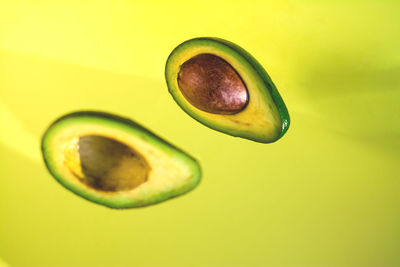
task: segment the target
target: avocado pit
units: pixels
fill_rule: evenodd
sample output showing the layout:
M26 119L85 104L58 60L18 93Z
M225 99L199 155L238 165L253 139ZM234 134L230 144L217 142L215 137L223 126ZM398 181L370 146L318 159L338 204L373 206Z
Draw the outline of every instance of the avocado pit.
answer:
M68 159L66 163L72 172L81 182L94 189L102 191L114 192L131 190L146 182L151 168L143 156L132 148L116 140L106 137L95 135L80 136L66 151L66 159Z
M220 57L210 54L200 54L183 63L178 74L178 85L183 95L192 105L201 110L215 114L234 114L239 112L245 108L249 100L247 88L239 75L231 65Z

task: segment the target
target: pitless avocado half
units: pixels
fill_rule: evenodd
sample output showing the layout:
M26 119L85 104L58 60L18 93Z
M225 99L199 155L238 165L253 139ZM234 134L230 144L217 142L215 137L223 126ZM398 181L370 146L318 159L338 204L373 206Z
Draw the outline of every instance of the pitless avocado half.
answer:
M91 201L113 208L130 208L144 206L160 202L187 192L194 188L200 182L201 170L199 165L195 159L157 136L141 126L130 120L106 113L85 111L73 113L63 116L52 124L45 133L42 140L42 151L45 164L52 175L65 187L75 193Z
M233 136L241 137L264 143L274 142L284 135L288 128L290 121L287 109L275 86L266 71L250 54L240 47L228 41L216 38L197 38L186 41L175 48L168 58L165 71L166 79L169 91L179 106L189 115L201 123L211 128Z

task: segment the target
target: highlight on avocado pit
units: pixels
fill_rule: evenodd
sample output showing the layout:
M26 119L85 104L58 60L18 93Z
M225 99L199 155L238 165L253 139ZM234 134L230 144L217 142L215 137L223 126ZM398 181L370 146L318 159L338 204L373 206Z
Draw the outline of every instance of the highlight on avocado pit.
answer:
M269 76L260 63L241 47L228 41L217 38L195 38L182 43L172 51L166 63L165 75L168 88L170 93L179 106L189 115L201 123L213 129L230 135L244 138L259 142L266 143L274 142L283 136L288 129L290 122L288 111L276 87Z
M196 187L201 178L201 171L200 166L196 160L186 153L165 141L133 121L111 114L99 112L87 111L68 114L55 121L47 130L42 139L42 152L44 161L49 171L59 183L76 194L93 202L113 208L131 208L151 205L185 193Z

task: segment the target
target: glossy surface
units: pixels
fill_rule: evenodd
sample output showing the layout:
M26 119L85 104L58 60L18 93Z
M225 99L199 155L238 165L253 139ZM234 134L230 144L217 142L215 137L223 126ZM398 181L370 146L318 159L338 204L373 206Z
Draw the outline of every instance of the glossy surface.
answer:
M165 77L169 92L175 101L186 113L199 122L213 129L233 136L240 137L263 143L269 143L274 142L281 138L289 128L290 122L289 114L285 104L275 85L266 71L260 63L248 52L238 45L224 39L211 37L200 37L185 41L179 45L172 51L167 60L165 68ZM196 60L198 56L203 57L210 54L217 56L234 68L235 72L246 86L247 92L249 99L245 108L236 113L227 115L215 113L205 112L197 107L187 98L186 91L181 89L180 75L182 72L182 67L188 68L184 65L192 60L201 61L202 65L206 65L205 60L200 60ZM202 69L198 64L190 64L190 70L198 69L189 73L202 73L202 80L210 81L209 77L214 75L213 71L209 73L206 68ZM198 81L200 77L195 77L194 80ZM206 106L207 102L205 99L204 103ZM232 76L238 78L237 76L232 74Z
M204 111L216 114L233 114L239 112L244 109L249 99L248 93L245 85L238 74L231 65L219 57L209 54L200 54L183 63L178 74L178 82L179 88L187 100L196 107Z
M400 104L400 34L399 1L389 0L217 1L145 1L12 0L0 3L0 256L12 267L313 267L400 267L400 178ZM151 207L133 210L111 210L80 199L63 188L50 177L40 160L40 138L48 123L58 116L78 109L96 109L105 110L135 119L200 158L204 171L203 181L196 190L182 197ZM173 48L182 41L197 36L215 36L234 41L247 49L267 67L288 107L293 122L286 136L272 145L264 145L217 133L196 122L178 108L166 89L164 74L165 61Z

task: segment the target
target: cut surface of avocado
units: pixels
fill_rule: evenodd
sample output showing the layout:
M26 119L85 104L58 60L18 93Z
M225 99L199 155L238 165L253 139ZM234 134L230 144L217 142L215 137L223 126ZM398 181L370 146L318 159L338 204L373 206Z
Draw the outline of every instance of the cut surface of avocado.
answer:
M158 137L146 129L130 120L111 114L99 112L86 111L73 113L63 116L52 124L45 133L42 140L42 152L45 163L51 174L65 187L80 196L97 203L113 208L129 208L145 206L163 201L190 191L200 182L201 170L197 161L184 152Z
M165 74L168 88L170 93L179 106L188 114L201 123L211 128L230 135L244 138L259 142L266 143L274 142L283 136L289 127L290 121L287 109L278 91L264 68L250 54L240 47L228 41L217 38L196 38L184 42L174 49L168 58L166 65Z

